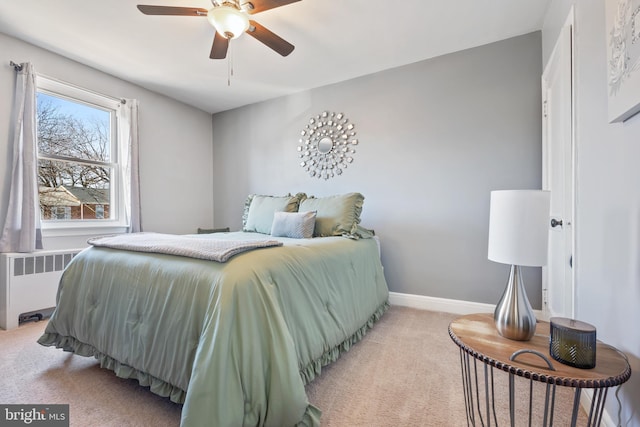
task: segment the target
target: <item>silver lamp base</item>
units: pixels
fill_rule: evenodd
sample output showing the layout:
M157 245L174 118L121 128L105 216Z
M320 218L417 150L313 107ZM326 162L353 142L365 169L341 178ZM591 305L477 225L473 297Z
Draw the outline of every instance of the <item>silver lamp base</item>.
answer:
M533 337L536 327L536 318L532 308L527 298L519 266L512 265L508 282L505 291L496 307L494 314L494 318L496 327L501 336L512 340L525 341L529 340Z

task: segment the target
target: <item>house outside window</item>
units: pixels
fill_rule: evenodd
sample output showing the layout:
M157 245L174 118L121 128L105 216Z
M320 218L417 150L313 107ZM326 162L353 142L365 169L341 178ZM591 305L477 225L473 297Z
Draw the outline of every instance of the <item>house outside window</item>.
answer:
M37 128L38 150L38 177L41 217L43 229L115 226L124 226L124 204L122 198L124 192L119 179L120 158L118 151L118 115L119 101L78 87L41 76L37 76Z

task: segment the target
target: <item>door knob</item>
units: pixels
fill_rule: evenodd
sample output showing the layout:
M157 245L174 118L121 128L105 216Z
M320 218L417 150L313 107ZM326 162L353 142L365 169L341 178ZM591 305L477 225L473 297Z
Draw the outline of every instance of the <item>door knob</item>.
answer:
M558 220L554 218L552 218L550 223L552 228L555 228L557 226L561 226L562 228L563 223L562 219Z

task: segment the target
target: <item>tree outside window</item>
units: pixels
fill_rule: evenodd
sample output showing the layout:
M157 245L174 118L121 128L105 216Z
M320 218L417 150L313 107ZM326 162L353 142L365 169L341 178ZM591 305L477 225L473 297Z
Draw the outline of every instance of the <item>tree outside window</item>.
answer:
M114 208L113 183L117 166L117 158L115 138L115 111L110 109L39 87L37 95L38 178L41 214L42 220L58 221L63 220L80 221L113 219Z

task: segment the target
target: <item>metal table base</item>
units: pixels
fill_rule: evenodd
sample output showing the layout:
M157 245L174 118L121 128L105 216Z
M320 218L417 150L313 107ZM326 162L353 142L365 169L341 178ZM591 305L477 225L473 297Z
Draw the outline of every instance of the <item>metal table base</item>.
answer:
M575 426L585 418L587 427L599 426L602 421L608 389L623 384L631 377L631 368L625 355L613 347L598 341L596 345L596 366L588 370L550 361L549 344L549 322L537 321L535 336L529 341L514 341L500 336L495 327L493 316L487 313L462 316L449 324L449 335L459 348L464 401L468 426L497 426L501 423L511 425L541 425L545 427L561 423ZM590 407L582 414L580 405L583 389L593 390Z

